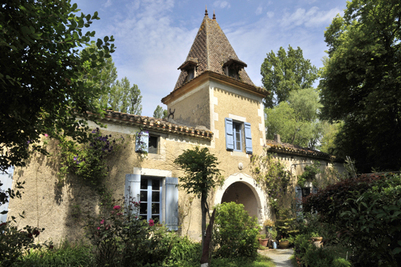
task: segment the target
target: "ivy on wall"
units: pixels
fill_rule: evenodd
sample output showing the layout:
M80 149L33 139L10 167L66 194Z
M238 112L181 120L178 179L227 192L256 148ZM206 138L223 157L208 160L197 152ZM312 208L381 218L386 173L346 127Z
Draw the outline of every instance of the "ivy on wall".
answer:
M61 165L58 177L59 177L59 185L63 186L67 174L72 174L82 179L83 182L96 188L102 183L109 173L107 162L111 155L121 149L125 140L123 136L116 138L111 135L102 135L98 127L91 132L88 143L81 145L72 139L62 138L59 145L61 149Z

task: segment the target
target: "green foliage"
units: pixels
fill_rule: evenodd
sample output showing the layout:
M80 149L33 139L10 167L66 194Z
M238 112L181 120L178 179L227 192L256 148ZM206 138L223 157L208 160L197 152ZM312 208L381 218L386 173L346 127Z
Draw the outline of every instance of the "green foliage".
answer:
M92 252L93 247L82 242L75 244L70 243L67 241L63 241L60 245L56 246L50 246L46 249L31 250L28 254L23 255L18 262L18 266L24 267L37 266L78 266L94 266L94 256Z
M172 232L168 232L166 228L162 226L155 226L153 220L146 221L138 220L139 207L140 203L130 200L122 205L111 205L109 203L101 207L102 212L98 215L93 215L94 211L89 211L86 229L90 239L95 248L95 260L97 266L132 266L133 261L138 266L161 266L163 262L169 259L172 248L179 240L178 236Z
M101 114L100 106L91 101L103 93L103 89L93 88L79 79L82 73L98 73L107 59L114 50L113 37L106 36L102 40L97 38L96 47L103 51L91 62L92 55L84 50L81 54L78 47L89 46L96 32L84 30L95 20L99 19L97 12L93 15L77 14L79 10L76 4L71 4L70 0L44 1L29 0L25 1L10 0L0 4L0 104L1 108L0 119L2 123L0 141L3 147L0 152L0 170L4 171L10 166L25 166L24 162L29 156L32 151L46 152L40 143L41 135L47 134L54 138L64 134L82 140L87 136L86 121L91 118L91 114Z
M213 154L210 154L209 149L205 147L203 148L196 147L193 149L188 149L186 150L174 160L174 163L181 168L184 172L186 176L180 177L181 187L187 191L190 195L192 193L199 197L202 195L206 195L207 198L209 191L217 186L222 184L224 178L220 176L220 171L217 167L218 164L217 159Z
M309 60L304 59L302 51L299 47L295 50L289 45L287 53L283 47L281 46L276 56L273 51L268 53L261 67L262 82L264 87L271 93L265 99L265 107L271 108L277 105L281 102L288 100L290 92L310 88L314 82L318 77L318 72L316 67L311 64Z
M178 166L183 170L185 175L179 178L181 182L179 186L183 188L187 193L196 195L199 198L201 198L202 224L202 233L206 231L206 215L209 209L208 207L207 198L211 190L217 186L222 185L224 181L220 171L217 167L218 164L217 157L210 153L209 149L205 147L203 148L196 147L193 149L187 149L173 161ZM202 234L202 247L203 245L204 235Z
M287 239L292 236L296 235L299 231L296 226L296 219L291 209L279 209L277 213L278 217L278 218L275 223L275 226L277 230L279 238L282 239Z
M289 93L287 100L280 103L272 108L265 108L266 119L265 122L267 129L267 139L273 139L275 134L279 134L283 142L289 143L305 147L315 147L322 135L323 131L323 123L318 120L318 112L321 107L317 90L313 88L307 88L309 89L298 90L294 90Z
M401 4L396 0L354 0L348 2L343 16L337 15L325 32L325 40L329 48L328 52L329 58L325 63L320 83L322 108L322 117L334 121L345 121L343 126L335 141L338 155L343 157L347 155L356 160L356 167L363 172L369 172L372 168L384 170L398 170L401 156L401 114L400 110L401 102L401 66L401 26L400 22Z
M108 95L108 104L107 108L112 110L135 115L141 115L142 110L141 99L142 101L141 91L135 83L131 86L129 80L125 77L120 81L116 81L113 85Z
M165 262L164 266L173 267L190 266L194 266L199 265L199 260L201 257L200 253L201 251L201 244L197 242L191 241L188 237L184 236L179 238L172 248L169 256Z
M226 258L246 257L252 259L256 259L258 244L256 238L260 230L256 218L250 217L242 204L237 204L233 202L228 203L222 203L216 207L216 215L213 230L212 241L216 249L214 253L215 257Z
M122 147L124 140L122 136L117 139L112 137L112 135L104 135L103 137L98 127L92 131L89 139L90 143L79 145L73 140L62 138L59 145L61 148L61 165L59 177L60 179L59 183L63 183L66 175L69 173L76 175L82 179L82 181L96 188L100 188L104 179L108 176L108 170L107 159Z
M370 175L362 175L355 179L347 179L328 187L314 195L308 196L303 208L307 211L313 210L318 212L320 216L320 221L328 224L332 232L336 233L337 240L334 240L345 246L350 246L354 255L352 261L355 266L368 266L374 263L383 266L399 266L401 263L401 227L398 222L401 220L401 179L400 175L392 174L374 174Z
M156 109L154 111L153 116L154 118L158 118L163 119L168 117L168 113L166 109L165 111L160 105L157 105Z
M254 179L262 186L265 191L270 203L276 211L278 208L279 202L284 198L286 194L291 181L292 176L290 172L286 170L285 166L280 160L275 158L271 153L267 153L265 149L263 154L259 156L254 154L251 159L251 171Z
M21 230L20 230L15 226L11 222L0 224L0 266L12 266L23 253L27 250L34 248L38 248L41 246L34 243L34 238L44 231L44 228L40 229L36 227L26 226Z
M340 131L343 124L341 120L340 122L331 124L332 123L324 122L323 125L323 136L321 140L320 141L321 144L319 148L320 151L326 153L333 155L338 155L337 148L335 144L335 139L337 135Z
M317 174L320 173L320 162L318 161L314 161L311 165L307 165L304 167L304 171L298 178L298 185L301 185L299 186L304 187L305 183L308 181L313 181L316 177Z
M276 266L272 261L271 259L265 256L258 254L260 255L257 255L256 259L251 259L246 257L228 258L215 258L211 259L211 266L226 267L271 267ZM186 265L185 266L191 267L194 265L188 266L190 265Z

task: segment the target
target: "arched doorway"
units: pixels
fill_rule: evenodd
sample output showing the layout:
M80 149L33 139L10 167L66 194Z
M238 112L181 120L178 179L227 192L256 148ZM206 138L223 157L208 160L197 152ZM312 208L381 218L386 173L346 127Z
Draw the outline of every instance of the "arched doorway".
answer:
M254 194L247 184L246 184L242 182L235 182L228 187L224 193L222 198L221 203L228 202L234 202L238 204L243 204L245 209L251 217L252 216L258 217L258 206L255 195Z
M251 216L256 216L261 225L265 219L269 217L269 208L263 191L261 188L251 176L243 173L237 173L231 175L225 180L223 185L217 189L214 201L215 205L220 204L224 202L228 202L233 201L239 203L244 204L245 208Z

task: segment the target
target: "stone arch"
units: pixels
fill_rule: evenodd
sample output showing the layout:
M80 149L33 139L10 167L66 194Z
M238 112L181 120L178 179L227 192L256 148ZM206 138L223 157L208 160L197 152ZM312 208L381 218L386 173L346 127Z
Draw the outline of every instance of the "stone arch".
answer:
M269 214L269 208L264 192L254 179L250 176L246 174L242 173L237 173L228 177L224 182L223 186L219 187L215 195L215 199L214 204L216 205L222 203L223 198L230 200L236 196L225 195L228 189L237 189L241 188L244 189L245 193L252 193L254 200L252 197L248 198L248 207L245 209L251 210L250 215L257 217L260 224L266 219L270 217ZM241 200L247 200L246 198L239 196L238 199ZM250 205L256 205L254 206L249 206Z

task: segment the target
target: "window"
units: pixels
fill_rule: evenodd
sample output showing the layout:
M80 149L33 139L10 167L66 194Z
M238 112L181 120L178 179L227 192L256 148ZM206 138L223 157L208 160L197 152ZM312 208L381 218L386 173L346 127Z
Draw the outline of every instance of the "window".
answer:
M251 124L246 122L242 122L236 121L230 118L225 118L226 142L226 149L230 151L236 151L243 152L245 147L245 151L248 155L252 153L252 143L251 128Z
M193 79L194 77L194 71L195 73L194 69L188 69L187 72L186 82L187 82Z
M159 136L154 135L149 133L145 131L142 131L137 133L136 137L135 152L142 153L144 152L149 153L157 154L158 150Z
M144 173L148 173L151 175L131 174L127 174L125 184L125 199L128 201L140 201L139 218L148 220L151 219L164 224L171 230L178 230L178 178L162 176L154 176L152 175L169 172L168 171L139 168L134 168L135 173L141 172Z
M145 219L147 220L152 219L156 222L162 222L161 213L162 215L161 208L161 202L162 190L161 183L160 179L154 177L150 177L142 176L140 186L140 210L139 215L140 219Z

